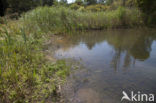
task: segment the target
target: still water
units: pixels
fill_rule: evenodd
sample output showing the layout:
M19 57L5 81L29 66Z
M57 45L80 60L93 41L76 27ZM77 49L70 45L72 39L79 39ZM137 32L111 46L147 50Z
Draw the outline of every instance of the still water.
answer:
M62 45L59 49L55 51L55 57L59 59L71 59L74 61L79 61L82 66L83 64L83 69L77 69L75 73L71 74L73 75L69 77L69 82L67 83L67 87L65 91L65 102L68 103L121 103L121 99L123 95L121 91L125 91L129 96L132 90L134 93L138 93L139 90L143 94L151 94L151 93L156 95L156 30L152 29L126 29L122 30L122 29L119 30L92 31L80 33L76 33L73 35L69 35L59 40L58 41L58 45ZM126 103L126 100L124 100L123 103Z

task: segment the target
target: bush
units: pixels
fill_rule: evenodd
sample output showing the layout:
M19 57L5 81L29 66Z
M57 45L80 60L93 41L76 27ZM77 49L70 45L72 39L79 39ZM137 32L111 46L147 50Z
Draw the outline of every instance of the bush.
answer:
M4 22L4 18L0 17L0 24L3 24Z
M81 6L76 3L74 3L70 5L70 8L74 10L77 10L83 6Z
M17 12L20 13L30 10L30 9L35 8L35 7L40 5L40 2L39 1L27 0L25 3L25 0L7 0L8 7L10 7L11 8L13 13Z
M104 11L108 10L110 7L106 5L97 4L95 5L91 5L86 7L86 10L89 11L93 11L97 12Z

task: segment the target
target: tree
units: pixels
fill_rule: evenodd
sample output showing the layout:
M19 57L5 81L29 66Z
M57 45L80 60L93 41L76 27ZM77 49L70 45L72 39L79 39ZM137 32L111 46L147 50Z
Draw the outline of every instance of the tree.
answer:
M22 0L7 0L8 6L13 10L11 11L20 13L24 11L27 11L39 5L39 1L31 0L26 0L28 1Z
M156 9L156 0L137 0L137 4L139 8L140 7L142 11L143 11L148 14L150 14L150 13L155 11Z
M21 13L29 10L41 5L43 6L46 5L50 6L54 4L54 0L1 0L0 3L1 7L1 11L4 11L5 7L4 8L5 5L3 4L8 4L7 7L11 8L11 10L14 14L14 12Z
M106 0L106 4L111 5L112 4L114 0Z
M82 5L83 3L83 1L81 0L76 0L75 3L79 4L77 5Z
M106 3L106 0L98 0L98 3L102 4Z
M67 0L60 0L60 3L63 4L67 4Z
M138 6L146 15L145 14L145 19L146 23L149 23L147 24L151 23L156 24L156 0L138 0L136 1Z
M0 0L0 16L4 16L6 8L8 7L6 0Z
M54 0L42 0L44 6L45 5L46 5L50 6L54 4Z
M85 1L89 4L87 5L96 4L97 2L97 0L87 0Z

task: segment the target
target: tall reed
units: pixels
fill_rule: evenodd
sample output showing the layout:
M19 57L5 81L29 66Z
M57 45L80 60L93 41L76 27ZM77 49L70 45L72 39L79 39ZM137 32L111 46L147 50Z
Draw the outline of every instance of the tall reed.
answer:
M83 29L101 29L110 28L129 27L134 27L143 25L142 16L141 18L141 13L138 9L132 8L134 9L123 8L125 7L120 7L116 10L107 11L95 12L87 11L71 10L70 8L64 7L39 7L27 13L22 17L21 21L23 21L30 31L36 30L44 32L52 31L54 33L70 31Z

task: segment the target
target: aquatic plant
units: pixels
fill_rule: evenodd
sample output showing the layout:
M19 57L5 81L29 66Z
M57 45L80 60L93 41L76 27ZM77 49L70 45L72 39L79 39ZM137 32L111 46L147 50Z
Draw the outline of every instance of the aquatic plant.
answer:
M31 31L37 30L39 31L46 32L50 31L58 33L59 32L64 32L76 30L85 29L102 29L109 28L128 27L135 27L141 25L143 25L142 17L141 16L141 12L137 9L129 9L122 7L120 7L116 10L107 11L95 12L87 11L73 10L69 8L65 7L39 7L27 13L23 16L22 17L21 21L24 21L25 25L31 28L27 28Z

